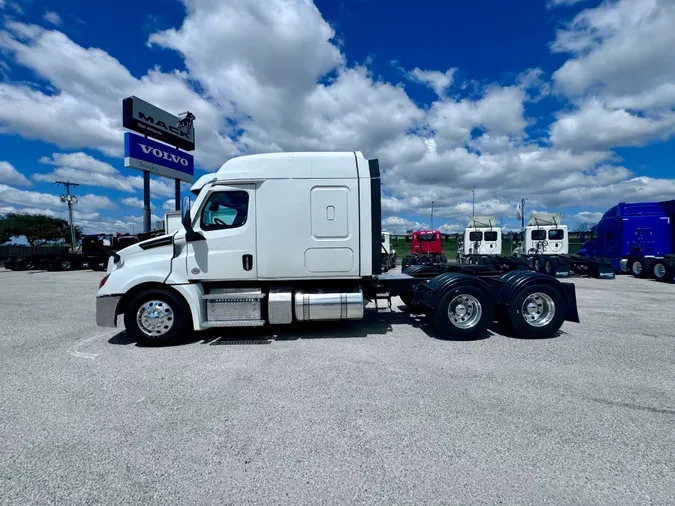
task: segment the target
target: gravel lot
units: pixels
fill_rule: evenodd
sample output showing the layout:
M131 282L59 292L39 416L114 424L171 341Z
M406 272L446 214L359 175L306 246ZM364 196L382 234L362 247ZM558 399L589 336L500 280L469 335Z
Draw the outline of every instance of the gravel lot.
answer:
M101 272L11 272L0 269L0 504L162 504L561 504L674 504L675 477L675 286L625 276L612 280L575 279L582 324L564 324L562 334L550 340L523 340L495 334L478 342L442 341L420 320L395 307L393 313L368 312L365 323L296 326L274 336L263 330L195 335L186 345L162 348L138 347L120 331L95 327L95 295Z

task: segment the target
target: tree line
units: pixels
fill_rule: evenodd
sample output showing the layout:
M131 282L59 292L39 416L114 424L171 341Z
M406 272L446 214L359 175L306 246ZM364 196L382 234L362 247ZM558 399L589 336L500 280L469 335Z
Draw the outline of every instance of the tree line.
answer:
M0 217L0 245L23 236L32 247L63 242L70 243L71 238L69 222L61 218L57 218L42 214L8 213ZM83 229L76 225L75 232L76 241L79 241L83 234Z

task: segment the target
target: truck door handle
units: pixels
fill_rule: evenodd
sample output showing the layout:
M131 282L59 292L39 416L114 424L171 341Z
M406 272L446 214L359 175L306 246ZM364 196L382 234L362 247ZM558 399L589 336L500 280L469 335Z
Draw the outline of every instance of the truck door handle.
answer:
M242 255L242 265L244 270L249 271L252 269L253 257L251 254L246 254Z

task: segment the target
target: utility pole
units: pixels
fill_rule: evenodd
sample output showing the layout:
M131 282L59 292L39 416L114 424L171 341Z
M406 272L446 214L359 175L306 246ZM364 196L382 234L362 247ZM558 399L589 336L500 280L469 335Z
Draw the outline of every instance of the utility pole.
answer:
M71 248L74 252L75 248L75 233L73 221L73 213L72 206L78 202L77 196L71 195L70 190L71 187L77 187L80 185L69 181L55 181L55 184L63 185L66 189L66 194L61 196L61 202L64 202L68 204L69 216L69 220L71 235Z
M433 226L434 207L434 201L432 201L431 210L431 229L433 230L434 227Z
M475 216L475 186L474 184L472 191L472 217Z

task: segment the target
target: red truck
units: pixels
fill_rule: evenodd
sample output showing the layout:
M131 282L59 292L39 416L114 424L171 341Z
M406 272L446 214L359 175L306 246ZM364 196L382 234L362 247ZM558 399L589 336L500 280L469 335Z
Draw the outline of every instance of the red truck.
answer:
M411 244L411 252L402 260L402 270L411 265L443 264L447 263L447 258L444 253L442 245L442 234L437 230L417 230L412 233Z

